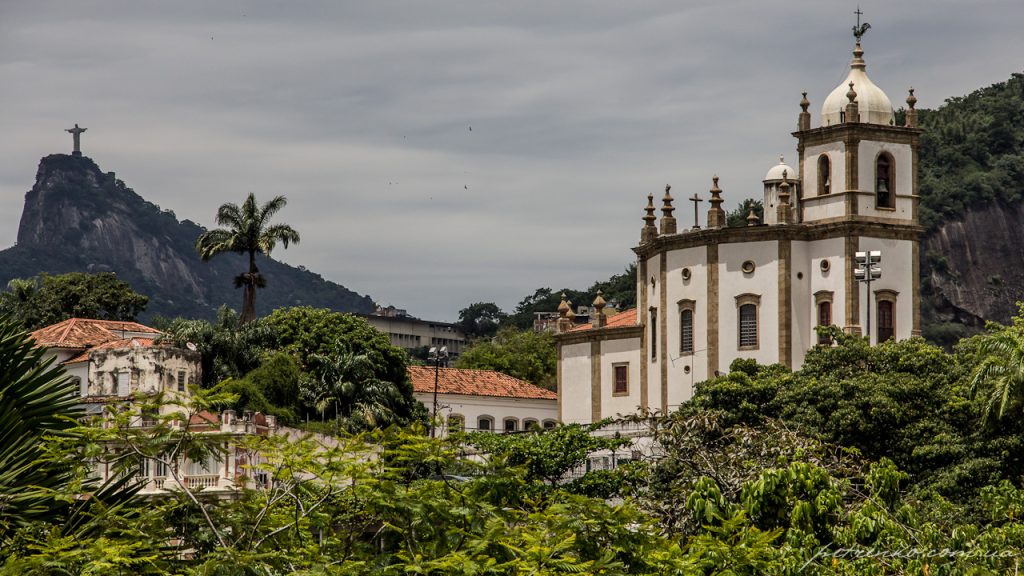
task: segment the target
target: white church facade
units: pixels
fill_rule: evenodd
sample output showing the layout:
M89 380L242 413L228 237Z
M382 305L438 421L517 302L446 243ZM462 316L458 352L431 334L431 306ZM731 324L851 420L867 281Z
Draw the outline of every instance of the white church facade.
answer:
M741 357L798 368L810 348L820 343L817 327L835 325L849 333L867 335L872 343L919 335L919 238L917 180L919 136L912 88L903 125L896 125L894 110L887 95L867 78L859 37L847 77L824 101L818 126L812 127L808 101L804 92L796 131L798 163L795 168L780 163L769 170L763 182L764 222L751 212L745 227L728 227L717 176L713 179L706 228L678 229L669 188L664 192L659 223L653 195L649 195L637 255L637 307L608 318L598 313L591 325L572 326L570 305L560 306L558 345L559 418L563 423L586 422L639 410L670 411L691 398L694 384L727 371L732 361ZM881 252L881 277L866 286L855 277L857 253ZM605 305L599 295L595 307Z

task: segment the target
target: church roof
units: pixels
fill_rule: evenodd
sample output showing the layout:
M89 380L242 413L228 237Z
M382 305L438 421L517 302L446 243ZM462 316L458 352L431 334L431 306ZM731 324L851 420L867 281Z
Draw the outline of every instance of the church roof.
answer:
M793 168L784 163L783 156L779 156L779 163L771 167L763 180L768 181L783 180L783 173L785 172L788 180L792 182L797 180L797 175Z
M821 120L822 126L841 124L842 113L849 101L847 95L852 81L861 123L892 125L895 119L893 107L887 95L869 79L866 73L866 64L862 57L863 51L858 41L853 52L854 57L851 61L849 75L830 94L825 100L822 107Z
M492 370L449 368L440 368L437 374L437 390L439 394L454 394L527 399L557 399L556 393L511 376ZM433 393L435 384L435 366L408 366L407 371L416 393Z
M607 323L603 328L623 327L636 325L636 308L631 308L609 317ZM574 327L568 332L578 332L593 329L593 325L589 323Z
M31 336L39 346L63 348L90 348L112 341L125 340L129 333L150 335L155 337L161 334L158 330L135 322L101 320L78 318L72 318L62 322L48 326L32 332Z

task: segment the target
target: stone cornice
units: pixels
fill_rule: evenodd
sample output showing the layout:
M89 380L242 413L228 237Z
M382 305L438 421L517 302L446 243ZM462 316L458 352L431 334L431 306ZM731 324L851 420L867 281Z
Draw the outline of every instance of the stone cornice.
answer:
M841 217L831 221L782 225L768 225L689 231L673 235L658 236L654 241L632 248L640 258L647 258L666 250L680 249L705 246L712 244L724 244L748 242L790 240L795 241L810 241L855 236L866 236L902 240L917 240L923 232L923 227L915 224L901 224L886 219L868 216L856 216L852 217Z
M919 138L924 129L899 126L887 126L878 124L860 123L844 123L816 128L805 131L798 131L790 134L799 139L804 146L814 146L841 140L849 140L853 141L868 140L895 143L907 143L909 138L910 144L916 148L919 144Z
M609 327L568 332L554 335L556 342L560 345L564 345L629 338L640 338L643 333L643 325Z

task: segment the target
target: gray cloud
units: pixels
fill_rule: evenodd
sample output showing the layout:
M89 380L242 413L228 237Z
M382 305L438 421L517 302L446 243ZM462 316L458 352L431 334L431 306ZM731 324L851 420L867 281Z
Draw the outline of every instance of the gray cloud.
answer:
M793 0L783 2L727 1L714 3L578 1L543 2L415 1L282 3L270 1L67 1L0 4L0 126L0 247L14 243L24 192L31 186L38 157L70 147L64 128L76 122L91 129L82 139L85 152L149 200L207 226L217 206L252 191L262 197L285 193L291 202L281 216L303 233L303 243L274 255L424 317L451 319L470 301L494 300L507 309L541 285L582 287L621 270L632 258L646 194L672 182L677 199L709 189L711 175L720 173L728 208L760 191L760 179L779 153L792 157L799 91L808 90L813 110L846 73L853 15L848 3ZM875 2L861 2L873 29L864 40L870 75L899 104L912 83L924 108L1006 78L1021 69L1023 4L1016 0ZM690 206L679 200L682 223L692 224Z

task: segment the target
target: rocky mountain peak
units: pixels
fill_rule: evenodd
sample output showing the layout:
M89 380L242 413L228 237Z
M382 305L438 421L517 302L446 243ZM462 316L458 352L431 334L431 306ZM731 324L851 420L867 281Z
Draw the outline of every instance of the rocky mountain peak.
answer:
M240 306L241 291L234 290L231 279L247 267L239 255L227 254L208 262L200 261L193 244L203 228L190 221L179 221L173 213L145 200L111 172L104 173L92 159L84 156L56 154L41 158L35 184L26 195L16 246L0 253L0 286L13 278L34 276L41 272L56 273L75 271L112 271L151 299L146 315L212 317L219 305ZM261 290L257 303L261 314L280 306L311 305L349 312L371 312L373 301L313 273L261 257L260 267L268 279L268 288Z

